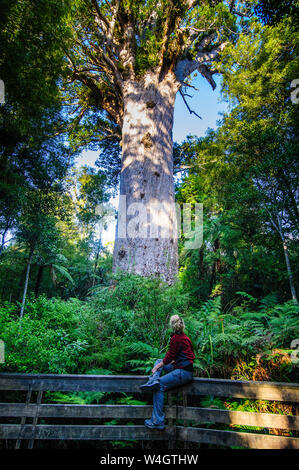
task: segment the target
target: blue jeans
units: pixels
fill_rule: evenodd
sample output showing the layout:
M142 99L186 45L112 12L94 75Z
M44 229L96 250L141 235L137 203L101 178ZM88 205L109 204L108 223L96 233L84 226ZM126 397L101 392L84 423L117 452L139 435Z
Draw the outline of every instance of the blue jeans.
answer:
M193 377L193 372L182 369L175 369L172 364L168 364L158 369L153 376L154 378L159 379L160 385L160 389L154 391L153 396L153 409L152 416L150 421L156 425L164 425L165 415L163 410L164 408L164 392L170 389L187 383L191 381ZM155 364L156 365L162 361L162 359L158 359ZM167 373L164 376L160 377L163 371Z

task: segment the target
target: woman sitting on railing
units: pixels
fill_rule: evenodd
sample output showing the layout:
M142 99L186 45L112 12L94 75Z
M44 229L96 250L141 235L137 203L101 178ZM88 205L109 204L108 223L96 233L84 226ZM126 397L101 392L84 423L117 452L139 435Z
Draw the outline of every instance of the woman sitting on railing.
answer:
M164 406L164 392L170 389L187 383L191 381L193 377L193 363L195 356L191 342L184 332L185 325L183 319L177 315L173 315L170 319L170 325L173 331L169 349L164 359L158 359L155 364L152 370L152 374L146 384L139 386L145 390L153 390L153 410L151 419L145 420L145 426L151 429L164 429L165 414L163 410ZM162 372L167 373L161 377Z

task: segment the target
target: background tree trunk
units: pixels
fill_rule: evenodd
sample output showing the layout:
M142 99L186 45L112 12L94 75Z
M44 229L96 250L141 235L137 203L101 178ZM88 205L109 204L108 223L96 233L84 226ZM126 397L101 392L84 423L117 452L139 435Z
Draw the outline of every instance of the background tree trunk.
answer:
M26 299L27 291L28 287L30 270L33 256L34 252L34 248L31 248L27 264L26 274L24 287L23 296L20 314L20 318L22 319L24 312L25 303Z
M39 266L36 280L35 289L35 296L37 297L39 293L39 290L43 274L43 271L45 266L44 265L40 265L42 266Z
M6 236L9 230L10 226L10 221L8 221L4 230L2 234L0 248L0 256L1 256L5 246L6 242Z
M92 287L96 286L95 285L95 282L97 271L98 262L101 249L102 249L102 237L100 236L98 241L96 254L94 266L94 275L92 283Z
M291 293L293 301L297 304L298 302L295 288L292 271L289 257L287 245L285 240L282 238L284 253L286 264L288 275Z
M220 258L216 258L213 263L211 276L210 280L209 291L209 295L211 295L213 288L217 281L217 272L220 272L221 263ZM220 245L219 244L219 240L218 238L214 240L213 252L216 253L219 249Z
M126 82L123 92L124 96L124 121L122 131L122 165L120 183L120 194L121 198L125 196L125 207L120 203L114 252L113 270L119 269L145 276L158 276L170 284L174 282L178 269L178 255L173 172L173 146L172 135L174 106L177 86L174 76L168 75L161 81L156 77L148 73L141 82L132 81ZM137 220L142 211L146 216L148 220ZM135 206L131 204L141 203L141 211ZM132 229L136 225L136 234L132 237ZM126 231L120 229L125 227Z

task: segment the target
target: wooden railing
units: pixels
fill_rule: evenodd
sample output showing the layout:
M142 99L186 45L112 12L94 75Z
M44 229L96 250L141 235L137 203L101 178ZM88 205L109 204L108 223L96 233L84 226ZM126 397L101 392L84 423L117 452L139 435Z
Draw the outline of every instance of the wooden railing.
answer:
M132 421L143 420L151 416L152 406L144 405L112 405L42 404L43 393L47 391L74 392L88 391L142 394L139 386L146 381L146 377L136 376L61 375L0 373L0 391L26 391L26 403L0 403L0 439L15 440L15 447L20 448L23 439L29 448L33 448L34 440L101 440L105 441L120 440L167 440L171 449L176 441L183 441L186 449L189 442L211 444L218 446L270 449L299 448L299 440L297 436L299 427L299 416L267 413L246 412L188 406L188 399L192 400L196 396L208 396L228 398L246 398L254 400L264 400L294 404L299 402L299 384L225 380L217 379L195 378L190 384L168 392L168 403L165 407L167 421L165 430L148 430L142 423L131 425ZM91 420L103 420L110 418L130 421L130 425L121 425L89 424L59 424L59 419L84 418ZM206 423L251 426L262 428L257 431L245 432L230 430L212 429L203 427ZM269 429L291 430L295 436L289 437L269 434ZM182 405L174 404L173 397L179 394L183 396ZM51 417L51 424L39 424L40 419L46 420ZM177 420L183 420L183 425L177 425ZM37 401L31 403L34 394ZM17 424L10 421L20 420ZM58 423L53 424L54 417Z

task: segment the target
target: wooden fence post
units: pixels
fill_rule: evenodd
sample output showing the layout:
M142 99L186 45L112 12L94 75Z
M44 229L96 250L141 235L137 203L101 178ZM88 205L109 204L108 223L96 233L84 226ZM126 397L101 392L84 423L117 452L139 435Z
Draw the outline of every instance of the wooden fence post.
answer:
M32 423L34 427L33 436L33 438L29 441L28 445L28 449L33 449L34 442L34 438L36 431L36 426L38 422L39 409L39 405L41 404L43 393L43 391L39 390L38 393L36 405L36 410L35 415L33 419L33 423Z
M187 396L186 392L183 392L183 406L186 410L187 406ZM188 427L188 422L185 418L183 422L184 427ZM187 449L188 448L186 439L184 442L184 449Z
M22 437L23 426L25 425L26 421L26 416L22 416L21 419L21 426L20 433L19 437L16 442L15 449L20 449L20 448ZM28 405L30 403L32 391L32 385L33 384L29 383L28 389L26 397L26 405Z
M175 430L174 423L173 415L173 411L176 407L173 404L173 396L172 392L169 391L168 394L168 403L170 415L171 416L168 420L168 424L170 429L170 437L168 443L168 447L169 449L173 449L174 447L174 441L173 434ZM175 415L176 417L176 413L175 411Z
M299 414L299 405L298 401L295 405L295 416L298 416ZM297 439L299 435L299 431L297 429L295 432L295 436Z

